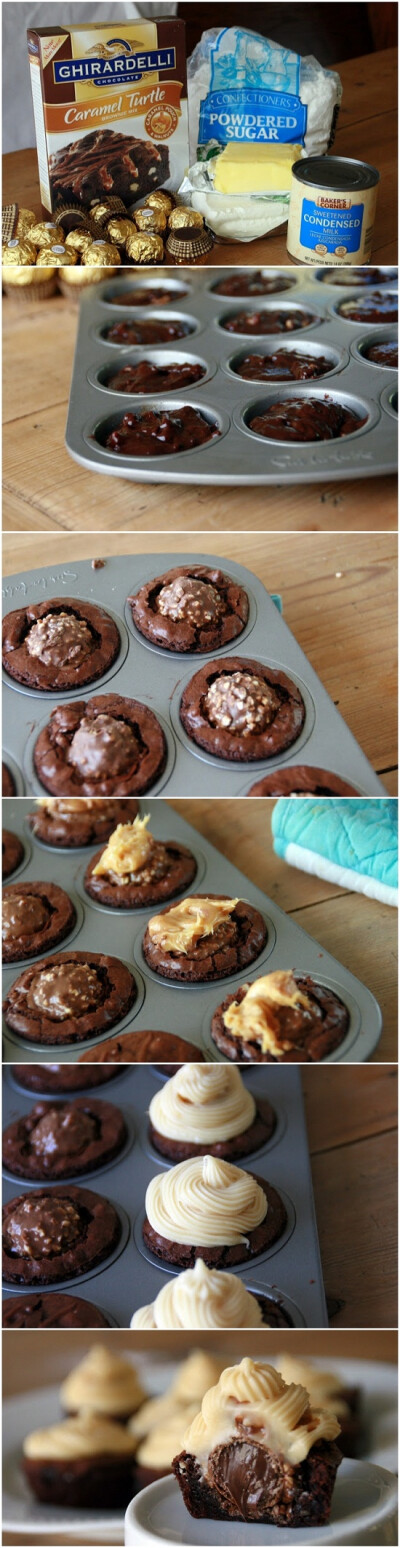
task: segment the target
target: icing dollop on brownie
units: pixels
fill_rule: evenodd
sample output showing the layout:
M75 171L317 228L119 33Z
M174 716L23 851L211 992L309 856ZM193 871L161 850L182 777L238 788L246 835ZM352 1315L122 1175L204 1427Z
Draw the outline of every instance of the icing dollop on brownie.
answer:
M232 1245L246 1243L249 1235L266 1218L268 1203L264 1191L252 1175L222 1160L208 1155L190 1159L153 1178L148 1186L146 1194L146 1215L153 1230L168 1240L184 1244L193 1243L197 1246Z
M220 1270L210 1270L202 1259L198 1258L194 1267L170 1278L160 1291L153 1303L138 1310L133 1316L130 1326L137 1329L162 1330L249 1328L265 1326L260 1305L256 1297L247 1291L240 1277Z
M289 1463L298 1465L307 1457L312 1447L322 1440L331 1441L340 1433L340 1426L332 1412L311 1409L308 1393L302 1385L287 1386L279 1372L273 1367L246 1357L239 1364L224 1370L216 1386L208 1391L203 1399L201 1410L185 1433L184 1446L206 1466L210 1454L216 1447L232 1441L255 1441L268 1450L275 1451Z
M256 1104L254 1098L244 1085L239 1070L224 1065L198 1064L193 1063L182 1067L152 1098L149 1109L150 1122L159 1133L173 1140L211 1145L218 1141L228 1140L241 1133L252 1124L256 1113Z

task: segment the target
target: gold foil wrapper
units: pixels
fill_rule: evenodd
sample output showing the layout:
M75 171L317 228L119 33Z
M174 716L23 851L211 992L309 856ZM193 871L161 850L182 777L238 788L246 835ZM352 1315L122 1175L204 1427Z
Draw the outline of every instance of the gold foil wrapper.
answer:
M164 245L161 236L153 233L138 233L129 239L126 248L128 256L137 264L155 264L163 261L164 257Z
M64 232L61 226L52 222L40 222L30 227L29 239L37 249L48 248L56 243L64 244Z
M24 237L37 222L37 218L34 212L26 208L21 207L19 210L15 233L17 237Z
M90 266L86 266L84 264L69 268L63 268L58 277L59 288L63 294L75 294L77 299L80 291L84 288L100 283L106 278L112 278L115 272L115 266L108 266L103 268Z
M167 191L160 189L153 192L147 197L142 208L149 207L163 210L168 215L175 206L174 196Z
M104 268L110 265L119 265L121 261L119 250L116 245L101 239L93 243L85 252L82 256L82 261L85 265Z
M20 289L36 288L46 284L50 278L51 280L56 272L55 266L41 269L37 267L15 265L17 266L4 267L2 273L3 280L8 290L11 286Z
M2 262L4 266L22 266L35 265L36 259L36 248L31 241L24 237L20 238L15 237L2 246Z
M159 208L155 209L149 206L145 206L136 211L135 218L137 227L140 232L152 232L159 234L165 231L167 227L167 212Z
M136 226L133 220L120 216L113 216L107 223L107 236L111 242L119 248L124 248L129 237L135 234Z
M181 206L173 209L168 219L169 228L172 229L183 227L196 227L200 229L204 227L204 219L201 213L189 207Z
M73 265L77 263L77 254L71 249L67 250L65 246L57 243L50 247L41 249L37 256L36 262L37 266L48 267L52 265L57 267Z
M64 237L64 244L66 249L74 251L79 255L84 253L88 247L92 245L93 238L87 230L72 230Z
M112 213L112 210L108 202L101 203L99 202L91 207L91 218L96 226L102 226L110 217Z

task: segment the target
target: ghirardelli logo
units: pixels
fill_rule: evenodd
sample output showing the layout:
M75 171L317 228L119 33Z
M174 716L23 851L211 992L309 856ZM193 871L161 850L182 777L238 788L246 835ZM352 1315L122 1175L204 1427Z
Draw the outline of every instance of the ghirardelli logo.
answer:
M77 84L86 82L98 87L119 86L140 80L144 75L175 70L176 57L174 48L156 49L144 49L138 40L133 39L131 43L122 38L115 37L92 45L83 58L53 61L54 80L58 84Z

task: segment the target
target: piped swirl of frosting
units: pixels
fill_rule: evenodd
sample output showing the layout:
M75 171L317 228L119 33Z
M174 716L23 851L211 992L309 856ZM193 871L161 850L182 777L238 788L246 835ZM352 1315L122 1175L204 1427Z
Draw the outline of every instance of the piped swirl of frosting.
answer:
M93 870L93 876L115 875L122 885L127 883L150 862L155 845L152 835L147 830L150 819L147 815L143 819L137 816L132 824L118 824L116 828L111 835L106 846Z
M200 1257L192 1268L165 1283L153 1304L137 1311L130 1324L132 1328L159 1330L253 1328L262 1326L263 1321L261 1309L256 1297L248 1292L239 1277L219 1270L210 1270Z
M256 1041L263 1052L269 1052L279 1059L291 1046L291 1042L279 1035L279 1008L303 1009L310 1012L312 1008L309 1000L297 984L291 972L287 971L276 971L255 980L252 984L246 986L246 994L240 1003L235 1001L228 1007L223 1016L224 1024L232 1035L246 1041Z
M331 1441L339 1434L340 1427L333 1413L322 1410L311 1410L308 1393L301 1385L286 1385L278 1371L269 1365L246 1358L237 1365L224 1370L217 1385L208 1391L203 1400L201 1410L185 1433L184 1446L187 1451L195 1455L203 1466L216 1446L233 1440L252 1441L284 1457L287 1462L297 1465L305 1459L312 1447L322 1440Z
M60 1393L62 1406L69 1411L84 1408L89 1409L96 1413L105 1414L117 1417L131 1413L138 1407L144 1396L143 1391L134 1368L127 1360L113 1355L107 1347L95 1344L78 1366L71 1371L62 1385Z
M237 905L238 899L220 899L200 898L192 896L163 913L152 917L148 924L148 932L152 942L163 950L186 955L201 939L213 935L218 926L224 924Z
M339 1419L349 1415L350 1409L345 1397L345 1386L336 1371L323 1369L310 1363L293 1357L289 1354L283 1354L277 1361L277 1367L286 1383L300 1383L306 1387L312 1402L333 1412Z
M89 1412L84 1411L75 1416L52 1426L36 1430L26 1437L23 1448L24 1454L27 1458L40 1461L58 1460L67 1462L107 1454L127 1456L134 1454L136 1447L135 1439L126 1427Z
M184 1064L155 1095L150 1103L149 1114L151 1122L159 1133L174 1140L198 1144L212 1144L230 1139L240 1134L252 1124L256 1110L255 1101L244 1085L239 1070L224 1065L200 1064Z
M248 1236L265 1218L268 1207L267 1200L262 1188L251 1175L232 1165L210 1155L190 1159L153 1178L148 1186L146 1194L146 1214L152 1228L161 1236L175 1242L200 1246L247 1244Z
M195 1416L197 1412L197 1404L193 1403L185 1408L181 1407L174 1408L170 1407L163 1422L152 1429L140 1445L136 1455L136 1462L140 1465L159 1471L171 1469L173 1458L182 1450L184 1433L187 1426Z

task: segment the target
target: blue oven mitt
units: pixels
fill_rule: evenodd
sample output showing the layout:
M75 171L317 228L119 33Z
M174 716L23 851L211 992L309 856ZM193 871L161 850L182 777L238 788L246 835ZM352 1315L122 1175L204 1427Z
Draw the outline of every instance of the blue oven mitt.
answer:
M389 798L375 799L341 798L319 799L295 797L279 799L272 813L273 845L275 852L293 866L341 886L354 890L393 906L397 905L397 801Z

